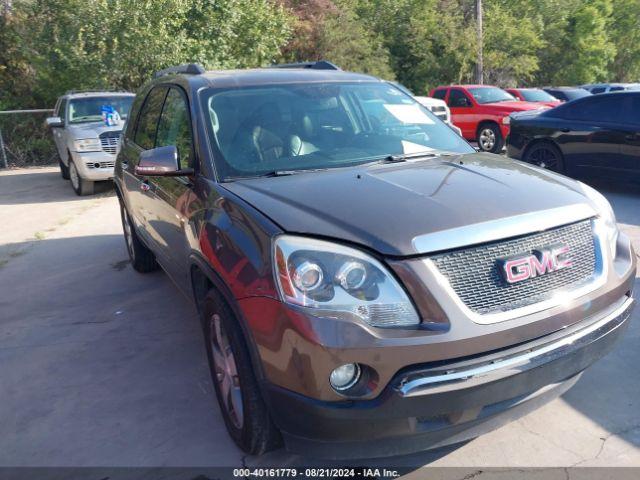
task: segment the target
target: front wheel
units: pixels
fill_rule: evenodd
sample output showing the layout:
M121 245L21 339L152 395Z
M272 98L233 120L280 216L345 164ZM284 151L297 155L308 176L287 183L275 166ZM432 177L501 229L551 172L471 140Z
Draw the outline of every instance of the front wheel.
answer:
M94 182L81 177L73 160L69 160L69 175L72 187L78 196L84 196L93 194L94 190Z
M210 290L203 302L202 315L203 330L211 375L214 384L219 406L229 434L238 446L248 454L258 455L279 447L282 443L280 432L273 422L261 394L253 369L249 353L238 320L226 303L215 290Z
M564 171L564 167L562 153L554 144L544 142L533 145L526 153L523 159L524 161L549 170L560 173Z
M69 167L68 168L60 158L59 160L59 166L61 174L61 177L66 180L70 180L70 176Z
M497 153L501 152L504 145L504 139L498 125L494 124L485 124L480 126L477 133L477 143L481 151L493 153Z

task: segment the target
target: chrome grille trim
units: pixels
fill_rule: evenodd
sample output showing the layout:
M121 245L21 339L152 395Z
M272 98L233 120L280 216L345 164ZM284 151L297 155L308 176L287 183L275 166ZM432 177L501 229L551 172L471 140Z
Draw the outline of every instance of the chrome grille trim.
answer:
M512 310L544 300L560 289L576 288L591 281L595 273L596 263L595 245L591 222L587 220L537 233L457 250L432 256L431 259L442 275L446 277L451 287L468 308L482 315ZM570 249L569 257L573 262L573 266L541 276L537 276L518 283L508 284L502 277L498 263L499 259L521 254L529 254L537 249L555 244L566 244Z
M416 253L425 254L475 245L546 230L555 227L594 217L598 214L591 206L585 203L580 203L572 205L522 214L478 223L417 236L413 238L412 244Z
M531 315L541 311L558 307L570 307L573 300L590 293L603 285L608 274L608 266L611 261L609 252L604 247L601 240L603 236L599 233L607 229L598 218L590 219L593 233L595 254L595 269L592 278L587 282L577 287L561 289L554 291L552 297L525 306L506 311L495 313L481 314L468 308L452 287L448 280L439 270L431 258L425 258L423 262L434 282L431 289L435 297L442 304L447 300L452 301L457 310L447 312L449 316L463 315L478 324L491 324L523 317L527 315Z
M121 131L113 131L111 132L106 132L102 133L99 137L101 144L102 150L107 153L114 155L117 153Z

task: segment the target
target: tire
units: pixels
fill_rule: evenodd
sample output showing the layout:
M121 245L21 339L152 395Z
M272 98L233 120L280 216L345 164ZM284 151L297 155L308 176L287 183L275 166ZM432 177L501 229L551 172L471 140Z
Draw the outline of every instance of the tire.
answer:
M477 133L476 140L481 152L500 153L504 146L504 139L498 125L493 123L486 123L479 126Z
M63 162L59 157L59 166L61 174L61 177L66 180L70 179L69 173L69 169Z
M120 206L123 229L125 241L131 264L135 270L141 273L147 273L157 270L159 266L152 251L143 244L138 235L125 207L121 202Z
M526 152L523 158L523 161L558 173L564 172L564 161L562 153L558 147L548 142L540 142L531 146Z
M94 193L94 182L83 178L80 176L74 162L70 158L69 163L69 175L72 187L77 195L82 196L90 195Z
M238 320L221 296L214 290L209 290L202 304L202 323L207 354L211 375L219 405L228 432L240 449L249 454L259 455L282 446L282 436L272 420L261 394L253 369L249 353Z

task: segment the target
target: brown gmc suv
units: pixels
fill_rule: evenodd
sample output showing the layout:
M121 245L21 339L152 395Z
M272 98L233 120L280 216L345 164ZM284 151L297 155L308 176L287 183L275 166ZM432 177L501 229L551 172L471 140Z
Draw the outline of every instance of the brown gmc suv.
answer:
M290 450L330 457L367 457L391 455L449 444L471 438L526 413L568 390L579 378L582 371L609 351L626 328L634 301L631 292L636 265L629 239L619 231L609 203L594 189L563 176L496 155L478 153L416 100L385 82L369 76L340 71L323 61L280 68L206 72L194 63L161 71L136 97L124 132L115 172L127 248L134 268L143 273L161 266L199 308L212 377L228 431L241 448L256 455L284 443Z

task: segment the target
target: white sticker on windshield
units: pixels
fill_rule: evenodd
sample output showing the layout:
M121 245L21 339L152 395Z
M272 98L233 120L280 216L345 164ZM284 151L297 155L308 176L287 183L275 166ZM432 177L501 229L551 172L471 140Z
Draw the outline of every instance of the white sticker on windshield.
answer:
M401 122L407 124L434 124L435 122L428 117L426 113L422 111L421 107L415 104L408 105L394 104L384 104L385 109Z

